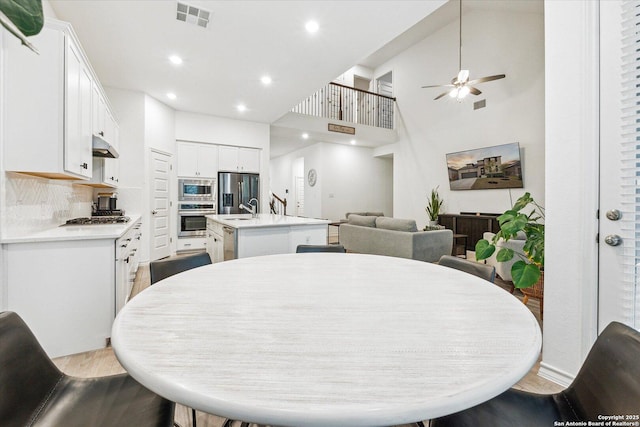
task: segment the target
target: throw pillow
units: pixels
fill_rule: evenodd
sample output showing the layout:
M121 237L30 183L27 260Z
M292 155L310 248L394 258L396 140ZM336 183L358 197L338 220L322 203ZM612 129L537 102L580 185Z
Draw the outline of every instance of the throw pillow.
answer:
M376 227L378 228L392 230L396 231L417 232L417 226L415 220L404 219L400 219L387 217L377 217L376 222Z
M376 227L376 217L370 216L366 216L354 214L350 214L348 218L348 224L369 227Z

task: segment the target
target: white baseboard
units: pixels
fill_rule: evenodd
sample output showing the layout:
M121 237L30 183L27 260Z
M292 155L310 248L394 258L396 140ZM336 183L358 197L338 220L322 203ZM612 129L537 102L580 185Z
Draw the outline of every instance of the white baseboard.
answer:
M539 376L562 386L568 387L576 377L562 370L556 368L541 361L540 366L538 373Z

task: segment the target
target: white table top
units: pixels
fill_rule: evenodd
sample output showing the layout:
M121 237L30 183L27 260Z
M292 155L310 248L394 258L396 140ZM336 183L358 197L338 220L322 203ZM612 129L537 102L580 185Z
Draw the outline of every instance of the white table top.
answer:
M207 266L182 273L155 284L131 300L119 314L113 326L112 343L119 360L132 376L149 388L170 399L204 411L234 419L283 426L372 426L395 425L450 414L492 398L519 381L536 362L541 346L541 333L535 317L516 297L480 278L433 264L399 258L355 254L309 253L246 258Z

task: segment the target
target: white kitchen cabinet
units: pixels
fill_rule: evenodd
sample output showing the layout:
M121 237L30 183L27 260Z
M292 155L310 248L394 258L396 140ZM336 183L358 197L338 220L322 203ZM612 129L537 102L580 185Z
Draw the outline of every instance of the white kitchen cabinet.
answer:
M119 176L119 159L94 157L93 160L93 171L91 179L88 181L84 181L78 182L79 184L88 185L101 188L114 188L118 186Z
M94 81L92 88L92 135L102 138L117 149L119 148L119 129L117 124L109 107L109 104L98 82ZM119 159L96 157L93 160L94 165L91 180L83 183L85 184L97 187L117 187L119 180Z
M181 142L177 142L177 172L178 176L183 177L213 178L217 177L218 167L218 145Z
M116 270L115 277L116 282L115 289L115 316L129 300L139 263L140 251L140 243L142 235L141 228L142 224L139 220L127 233L117 240L115 244L116 255L115 266Z
M93 85L92 106L92 133L97 136L103 139L118 149L118 125L111 110L108 102L100 86L96 81Z
M207 221L207 236L206 249L210 256L213 263L220 262L224 260L223 248L223 236L222 225L209 219Z
M260 172L260 150L253 148L229 146L219 146L219 154L218 167L220 171L233 172L258 173Z
M3 55L2 74L4 93L1 101L4 118L4 170L19 172L56 179L80 179L92 177L92 114L91 109L94 75L70 25L59 21L48 19L42 31L31 39L40 51L39 55L22 46L19 41L3 31Z
M95 240L19 243L6 245L7 269L7 309L18 313L26 322L50 357L56 357L105 347L114 318L115 287L114 240L100 239Z
M111 328L117 312L128 300L139 263L139 249L142 235L140 219L134 219L134 224L111 237L75 240L55 240L14 242L2 245L6 270L6 309L17 312L27 323L49 356L55 357L103 348L111 334ZM70 234L91 233L101 227L116 227L111 225L80 226Z

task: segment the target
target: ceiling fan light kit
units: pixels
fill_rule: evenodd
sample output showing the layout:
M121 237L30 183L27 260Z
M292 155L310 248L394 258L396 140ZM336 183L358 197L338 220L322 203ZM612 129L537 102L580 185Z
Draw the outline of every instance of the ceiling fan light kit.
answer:
M468 94L478 95L483 93L472 85L505 78L506 74L500 74L469 80L470 73L469 70L463 69L461 65L462 29L462 0L459 0L459 47L458 51L459 65L459 71L456 77L452 79L451 84L433 85L422 86L422 88L445 87L450 89L434 98L434 100L438 100L448 94L450 97L455 99L460 103Z

